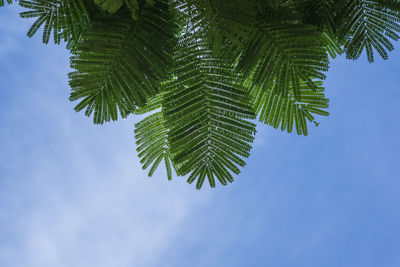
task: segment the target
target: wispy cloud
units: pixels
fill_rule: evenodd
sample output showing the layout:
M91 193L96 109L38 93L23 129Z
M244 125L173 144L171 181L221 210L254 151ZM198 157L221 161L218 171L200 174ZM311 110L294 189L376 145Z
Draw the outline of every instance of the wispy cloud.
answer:
M177 179L168 183L161 170L151 181L141 169L136 155L133 134L133 119L101 126L94 126L90 119L73 111L73 104L68 102L68 85L66 80L68 65L66 54L61 47L44 47L36 40L27 40L22 43L13 36L24 35L25 27L16 27L11 17L16 12L10 12L0 18L0 26L8 22L15 26L0 28L2 55L10 57L13 50L15 63L8 61L7 74L2 76L2 90L12 90L9 100L1 109L2 126L0 133L2 150L8 152L0 157L1 176L0 185L0 197L2 205L0 216L0 265L5 266L57 267L68 266L124 267L129 266L158 266L159 257L178 233L184 229L184 221L199 206L207 202L207 193L196 194L194 188ZM24 51L23 46L33 48Z
M332 101L332 115L306 138L283 134L278 130L260 127L248 165L230 187L210 190L205 187L199 192L179 178L169 183L160 169L150 180L141 168L136 155L133 134L134 117L101 126L92 125L91 119L73 111L74 103L68 101L69 89L67 81L68 55L62 47L41 44L40 34L30 41L25 35L30 23L17 18L17 7L0 9L0 79L0 266L13 267L95 267L188 266L309 266L366 266L399 266L400 217L398 152L400 146L397 103L399 98L397 72L400 60L378 65L349 64L340 59L329 75L342 78L328 80L326 84Z

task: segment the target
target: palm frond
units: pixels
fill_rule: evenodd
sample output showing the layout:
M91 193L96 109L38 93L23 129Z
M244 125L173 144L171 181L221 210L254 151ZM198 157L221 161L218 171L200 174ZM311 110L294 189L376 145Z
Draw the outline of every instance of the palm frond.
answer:
M92 30L84 34L81 43L77 45L76 54L71 59L71 67L76 70L70 74L70 83L72 90L70 99L73 101L81 99L80 103L75 108L76 112L86 109L85 114L89 117L94 110L93 121L100 124L118 118L118 110L122 118L133 112L137 106L143 106L148 98L156 94L161 81L166 78L166 74L172 63L171 57L176 30L175 25L172 21L172 15L168 8L167 1L158 1L152 6L147 6L142 12L138 20L132 20L130 13L127 9L122 9L112 15L105 14L102 19L97 19L93 24Z
M177 167L178 176L190 174L187 182L192 183L197 180L196 188L200 190L206 177L211 187L215 187L215 178L223 185L233 181L232 173L239 174L240 170L245 164L244 158L248 157L256 125L248 120L256 118L250 105L250 98L246 89L241 86L241 81L231 65L216 57L212 52L212 45L196 36L182 38L176 57L175 77L166 88L170 88L163 101L163 109L169 130L169 142L173 159Z
M390 40L397 41L400 37L398 33L400 32L400 19L399 15L400 9L400 2L391 0L348 0L343 7L343 16L345 19L341 22L341 26L339 30L339 38L344 45L346 55L348 59L357 59L365 50L369 62L374 62L374 49L384 59L388 59L388 52L392 51L394 47Z
M268 90L255 86L252 91L253 101L253 105L259 117L260 121L275 128L281 128L281 130L291 133L294 127L296 127L297 134L302 135L308 135L307 121L318 124L314 119L315 114L324 116L328 116L329 112L322 110L328 108L329 100L324 95L324 89L321 82L315 83L318 85L317 89L311 89L306 83L302 82L298 85L302 97L301 100L297 100L292 94L285 95L281 94L274 83Z

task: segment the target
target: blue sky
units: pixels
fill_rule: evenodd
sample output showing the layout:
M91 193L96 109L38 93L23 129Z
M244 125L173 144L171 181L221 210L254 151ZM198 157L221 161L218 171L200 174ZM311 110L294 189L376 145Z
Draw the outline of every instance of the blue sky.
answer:
M26 38L26 32L32 22L18 18L18 7L0 8L0 267L85 267L196 266L353 267L400 267L400 137L399 133L400 61L399 44L389 61L378 60L373 64L368 64L365 57L355 62L339 58L332 63L325 85L330 99L330 117L318 119L320 127L311 127L308 138L285 134L272 128L259 126L254 149L246 167L233 184L212 190L205 188L199 191L178 177L169 183L160 169L150 180L141 169L135 150L133 127L138 118L134 117L97 127L82 114L73 112L74 103L68 101L69 91L67 77L69 67L68 54L61 46L43 45L39 35L32 39Z

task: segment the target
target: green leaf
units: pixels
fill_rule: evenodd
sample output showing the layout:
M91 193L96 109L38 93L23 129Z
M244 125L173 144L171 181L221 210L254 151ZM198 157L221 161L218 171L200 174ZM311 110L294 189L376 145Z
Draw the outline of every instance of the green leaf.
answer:
M211 1L205 0L178 0L177 8L184 15L184 19L186 23L184 26L188 32L201 31L206 39L213 44L213 51L217 54L224 52L224 45L228 40L235 48L239 50L245 46L245 42L251 37L254 26L254 19L257 13L255 8L258 1L252 0L245 1L239 0L222 1L222 0ZM238 51L234 51L233 58L235 58ZM225 56L233 56L226 53Z
M168 180L172 180L172 169L175 169L171 156L170 148L168 140L169 133L169 129L166 125L165 117L162 111L158 111L148 116L135 125L135 136L139 158L141 159L141 163L144 169L148 168L151 165L149 173L149 177L151 177L159 165L162 160L164 161ZM166 92L164 91L149 99L144 107L135 110L135 114L142 114L154 111L161 108Z
M314 82L315 79L325 79L324 73L328 68L328 59L326 51L314 26L310 25L284 24L267 24L260 27L258 31L255 31L252 40L247 46L239 62L239 68L248 74L252 73L252 81L254 85L263 88L269 87L273 84L280 93L285 94L289 92L297 99L301 98L300 82L303 81L311 88L316 90L318 86Z
M138 15L141 8L140 1L138 0L94 0L94 1L97 5L101 6L102 9L112 14L116 12L124 5L131 11L132 17L134 20L138 19ZM155 5L155 0L146 0L145 3L151 6Z
M143 114L151 112L161 108L162 107L162 103L165 92L161 91L161 92L154 96L148 99L145 105L136 109L133 113L137 115L143 115Z
M93 120L97 125L112 120L117 120L119 112L122 118L133 112L137 106L144 106L148 98L156 94L161 82L165 79L172 63L171 57L176 29L172 19L172 15L169 11L166 1L158 1L153 7L149 6L143 10L140 18L136 21L132 20L128 11L123 9L112 15L106 15L101 19L97 19L93 24L92 30L84 34L81 42L77 46L75 54L71 59L71 67L75 69L70 75L70 83L72 90L70 99L74 101L80 99L80 103L76 106L75 111L86 110L85 114L89 116L94 113Z
M319 29L323 29L329 32L335 32L338 25L336 21L338 15L338 11L341 7L340 6L344 2L341 0L303 0L299 1L296 1L303 14L305 24L310 24L318 26Z
M135 135L138 153L143 169L145 169L152 165L149 172L149 177L151 177L162 160L164 160L168 179L172 180L171 160L170 147L168 141L169 130L166 126L166 122L163 113L159 111L145 118L135 125Z
M124 2L123 0L94 0L95 3L101 6L102 9L111 13L114 13L120 9Z
M0 7L5 5L3 4L5 3L4 0L0 0ZM8 0L6 1L8 4L12 4L12 0Z
M327 31L323 31L321 35L322 42L325 44L325 48L331 58L335 58L339 55L340 55L344 52L337 37L331 32Z
M307 121L316 123L314 117L315 114L324 116L328 116L329 112L322 110L328 108L329 100L325 98L324 89L321 85L321 82L315 82L318 86L316 90L309 88L307 84L302 81L298 86L302 97L301 100L296 100L292 94L285 95L281 94L275 85L271 86L268 90L258 87L254 87L252 91L253 101L254 108L259 116L260 121L275 128L281 128L281 130L291 133L295 125L297 134L302 135L308 135Z
M163 102L163 110L167 122L167 126L170 130L168 137L173 160L177 167L178 175L189 175L188 182L192 183L197 180L196 188L201 189L206 176L212 188L216 185L214 180L218 179L223 186L233 181L232 173L239 174L241 169L245 164L244 158L248 158L255 131L255 124L248 120L256 118L250 105L250 98L246 89L241 86L242 81L234 71L233 67L212 54L212 45L197 35L192 36L189 32L181 41L175 57L176 65L174 74L176 78L167 85L168 90Z
M397 41L400 37L398 33L400 32L400 21L399 16L400 6L400 2L396 1L368 0L348 0L343 7L344 18L341 23L339 33L339 38L344 45L346 57L353 60L358 58L365 50L369 62L374 62L374 50L384 59L388 59L388 52L394 50L394 47L390 40Z
M44 43L48 43L52 32L53 34L55 44L59 44L61 40L77 42L84 31L85 32L90 26L91 17L90 13L95 11L90 2L83 0L38 0L24 1L22 0L18 2L20 6L30 10L20 13L21 18L37 18L29 30L27 34L30 38L38 31L41 26L43 26L43 37L42 39Z

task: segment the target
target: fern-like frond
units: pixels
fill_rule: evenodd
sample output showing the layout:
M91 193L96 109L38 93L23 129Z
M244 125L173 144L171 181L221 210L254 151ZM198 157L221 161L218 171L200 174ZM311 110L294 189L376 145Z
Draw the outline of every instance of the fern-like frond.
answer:
M254 83L262 87L275 83L278 89L285 93L289 89L288 84L293 84L292 89L296 98L300 98L298 84L301 80L306 82L310 88L317 88L313 80L326 78L324 74L328 67L327 46L333 55L340 53L340 49L332 43L333 38L321 38L321 34L317 31L318 27L308 24L303 24L301 20L301 14L292 8L296 1L258 1L254 0L244 1L237 0L231 1L215 0L211 1L205 0L190 0L181 2L179 8L187 17L189 27L188 31L195 32L201 31L210 42L214 43L213 52L218 53L220 49L225 50L225 40L229 41L232 49L228 52L227 60L231 60L231 64L236 64L237 57L241 55L238 66L239 70L243 71L246 75L253 73Z
M4 2L5 4L4 0L0 0L0 7L4 6ZM6 0L6 3L11 4L12 4L12 0Z
M160 91L159 93L152 97L148 99L145 105L137 108L132 112L136 115L142 115L151 112L155 111L162 108L162 103L165 93L164 91Z
M100 6L104 10L110 13L114 13L116 12L124 5L131 11L133 19L137 19L140 8L141 2L143 1L137 0L94 0L94 2ZM154 5L155 0L146 0L145 3L150 5Z
M161 162L164 161L166 169L168 180L172 180L172 171L173 167L168 140L168 129L165 125L165 120L161 111L150 115L135 125L135 135L138 153L143 169L147 168L151 165L148 176L151 177Z
M314 26L302 24L267 24L259 27L259 30L255 31L252 40L248 44L240 59L239 68L246 73L253 72L253 83L262 88L266 88L275 84L277 90L283 94L287 94L289 89L296 99L301 99L300 81L304 81L310 88L316 90L318 86L315 84L314 79L325 79L324 73L328 68L328 59L326 51Z
M54 42L58 44L62 40L68 41L70 40L77 41L83 32L87 30L90 26L90 11L94 11L94 7L90 1L82 0L32 0L28 1L22 0L18 2L20 6L30 10L20 13L21 18L37 18L29 30L27 34L31 38L39 29L43 24L43 36L42 38L44 43L48 43L52 32L53 34Z
M144 169L148 168L151 164L151 167L148 175L151 177L161 162L164 161L168 180L172 180L172 169L174 169L174 164L173 164L168 140L169 132L163 112L161 110L148 116L135 125L135 136L137 147L138 155L143 168ZM148 102L141 112L147 112L152 111L158 107L160 107L164 94L160 93L148 101Z
M197 180L196 188L200 190L207 176L211 187L215 187L215 178L223 185L233 181L232 173L239 174L240 170L245 164L244 158L248 158L255 131L255 124L248 120L256 118L250 104L250 98L246 89L242 87L242 83L231 65L220 59L215 57L211 49L212 45L197 37L183 37L176 55L175 78L168 85L169 90L163 102L163 109L169 130L169 142L173 158L176 165L178 175L190 174L187 182L192 183Z
M342 4L343 0L297 0L295 4L296 8L300 12L302 19L303 23L308 24L314 25L320 34L322 43L324 44L325 48L329 55L333 58L343 53L342 48L337 36L338 24L338 20L340 20Z
M314 115L328 116L329 112L322 110L328 108L329 101L324 94L324 89L321 82L315 82L318 86L317 89L310 89L306 83L302 82L298 85L301 96L301 100L295 99L293 95L289 94L286 96L279 92L274 83L268 90L255 86L252 91L253 101L253 105L258 115L260 121L275 128L281 128L281 130L291 133L294 127L296 127L297 134L302 135L308 135L307 121L318 124L314 119Z
M334 35L331 31L327 30L323 30L321 34L321 41L330 57L334 59L335 58L340 55L344 52L342 47L336 35Z
M70 83L72 90L70 100L81 100L74 110L79 111L86 109L85 115L90 116L94 110L94 122L102 124L107 121L116 120L119 112L123 118L134 111L137 106L143 106L148 98L155 95L161 82L166 78L166 74L172 64L171 55L174 44L173 42L176 31L175 25L172 20L172 15L168 8L167 1L158 1L152 6L148 6L142 10L140 17L136 21L132 19L128 10L122 9L112 15L105 14L102 19L97 19L93 24L92 30L83 35L82 42L77 45L76 55L71 58L71 67L76 70L70 74Z
M303 15L303 19L306 24L310 24L315 25L321 30L325 28L326 29L331 32L335 32L337 25L336 20L338 15L338 11L340 7L340 1L334 0L298 0L297 3L298 7L301 11Z
M104 10L111 13L114 13L119 10L124 3L124 0L94 0L94 2L98 5ZM138 1L136 0L131 0L137 5L138 5ZM132 1L127 0L130 2Z
M388 52L392 51L394 47L390 40L396 41L400 38L399 34L400 30L400 19L399 15L400 9L400 2L391 0L348 0L343 7L343 20L339 32L339 39L343 42L347 58L352 59L357 59L365 50L369 62L374 62L374 49L384 59L388 59Z
M188 31L196 32L200 31L204 34L205 38L213 44L214 53L219 53L227 39L237 48L243 48L246 42L251 36L254 25L255 17L257 13L256 7L257 1L253 0L244 1L240 0L232 0L228 1L220 0L215 0L211 1L207 0L178 0L178 9L185 14L187 22Z

